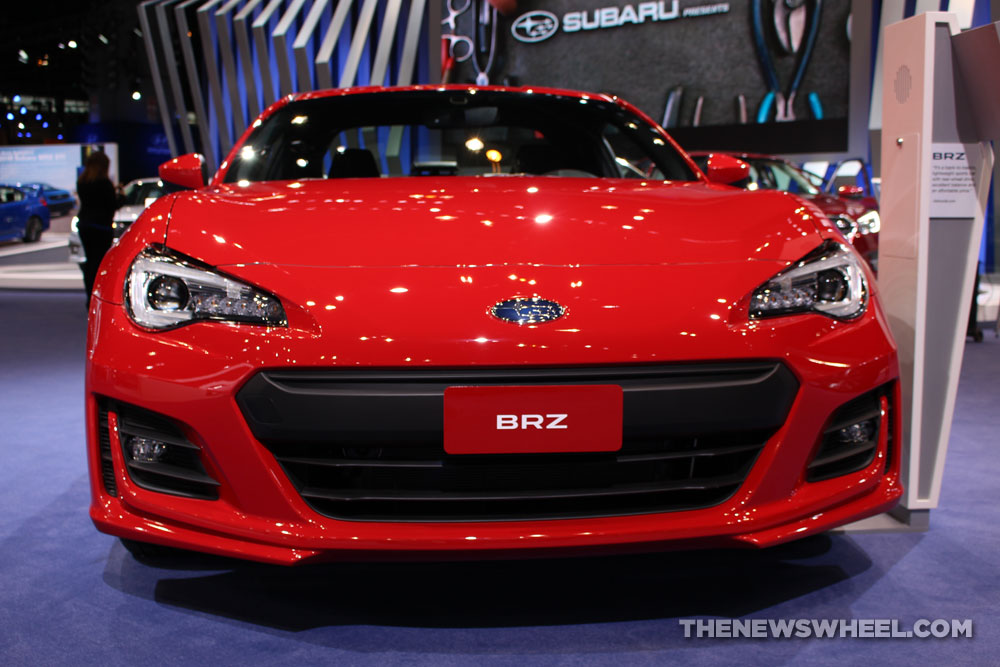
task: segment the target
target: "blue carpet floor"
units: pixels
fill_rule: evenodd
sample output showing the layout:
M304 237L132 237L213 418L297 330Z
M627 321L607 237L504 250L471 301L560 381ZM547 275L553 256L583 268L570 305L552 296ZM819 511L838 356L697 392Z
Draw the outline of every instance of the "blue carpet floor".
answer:
M80 293L0 291L0 665L379 664L489 665L615 664L1000 665L1000 438L1000 342L990 332L982 344L967 344L942 498L927 533L825 535L764 552L708 552L501 563L336 565L289 570L194 556L149 565L136 562L115 539L96 532L89 520L83 436L84 303ZM678 618L768 618L899 619L902 626L921 618L973 619L973 639L685 639Z

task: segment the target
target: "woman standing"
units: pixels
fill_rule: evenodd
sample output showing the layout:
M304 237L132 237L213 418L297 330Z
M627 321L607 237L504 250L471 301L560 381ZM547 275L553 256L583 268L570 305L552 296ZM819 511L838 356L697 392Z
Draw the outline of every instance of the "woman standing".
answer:
M112 244L112 222L117 203L116 190L109 177L109 158L102 152L95 151L86 158L83 170L77 182L77 192L80 203L78 215L78 229L85 255L85 261L81 266L83 274L88 305L100 262Z

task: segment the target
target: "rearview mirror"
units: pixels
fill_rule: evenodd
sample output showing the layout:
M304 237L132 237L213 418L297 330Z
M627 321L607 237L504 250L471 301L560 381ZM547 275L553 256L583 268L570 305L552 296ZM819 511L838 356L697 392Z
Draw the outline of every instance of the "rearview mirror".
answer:
M710 181L723 184L734 184L749 177L749 165L744 161L729 155L719 153L710 155L707 162L706 175Z
M161 164L158 169L159 177L163 180L185 188L196 189L204 187L208 181L207 174L207 167L204 157L196 152L176 157L169 161Z

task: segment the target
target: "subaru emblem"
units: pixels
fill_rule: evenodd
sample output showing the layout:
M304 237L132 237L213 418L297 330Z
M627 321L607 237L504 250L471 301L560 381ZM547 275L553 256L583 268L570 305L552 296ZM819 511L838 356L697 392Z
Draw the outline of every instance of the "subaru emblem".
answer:
M490 313L496 318L520 325L545 323L562 317L567 309L559 303L545 299L537 297L516 297L499 302L491 308Z
M527 43L533 43L543 41L554 35L559 29L559 18L554 14L548 11L536 10L523 14L514 21L511 27L512 36L519 41Z

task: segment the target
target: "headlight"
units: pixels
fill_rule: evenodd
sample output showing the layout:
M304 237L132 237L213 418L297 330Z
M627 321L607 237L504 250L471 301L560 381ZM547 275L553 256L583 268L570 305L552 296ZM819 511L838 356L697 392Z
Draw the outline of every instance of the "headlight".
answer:
M750 314L753 319L797 313L816 312L838 319L850 319L860 316L866 309L868 298L868 290L861 263L849 248L834 241L827 241L820 247L755 290L751 298Z
M859 229L858 224L851 216L844 214L832 216L831 220L844 235L849 240L853 240L853 237L857 234Z
M872 234L880 232L880 216L878 211L872 210L860 216L857 220L859 230L861 234Z
M147 249L137 256L131 267L125 288L128 311L134 321L143 326L156 329L165 329L196 321L213 320L276 326L287 325L285 313L278 299L272 295L170 253Z
M74 215L71 220L70 228L72 233L78 233L79 231L78 225L79 225L79 217Z

